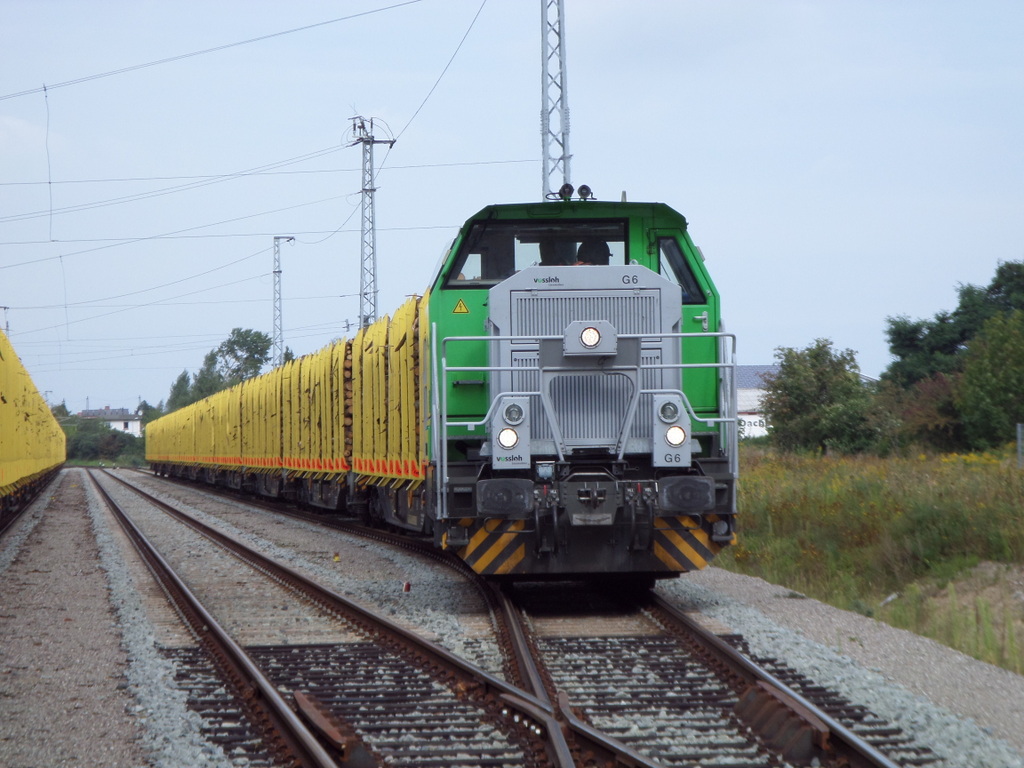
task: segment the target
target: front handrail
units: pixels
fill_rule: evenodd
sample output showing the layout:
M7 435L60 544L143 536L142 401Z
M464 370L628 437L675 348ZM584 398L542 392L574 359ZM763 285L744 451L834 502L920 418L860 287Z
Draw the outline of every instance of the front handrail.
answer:
M472 431L488 424L502 396L539 396L545 417L552 429L559 460L564 460L562 438L547 398L539 391L507 391L493 397L482 419L466 421L450 420L448 414L448 385L450 374L456 372L501 373L520 373L533 370L572 371L580 369L559 367L543 369L539 363L536 368L507 365L459 366L448 364L449 345L462 342L506 342L539 346L542 341L561 341L564 337L560 335L492 335L452 336L438 340L437 323L432 325L432 440L433 454L438 465L437 480L437 519L448 519L448 436L450 427L460 427ZM603 372L620 372L649 370L719 369L719 416L703 417L698 415L684 392L676 389L650 389L638 388L631 400L631 406L644 394L672 394L680 396L690 419L710 426L725 425L723 441L731 474L735 474L738 466L738 413L735 388L736 338L734 334L721 332L654 333L619 334L618 339L639 339L640 343L676 339L712 338L719 340L719 356L723 361L714 363L661 363L609 366L602 367ZM617 443L619 461L625 455L627 436L632 429L637 417L636 407L631 407L628 419L624 418Z

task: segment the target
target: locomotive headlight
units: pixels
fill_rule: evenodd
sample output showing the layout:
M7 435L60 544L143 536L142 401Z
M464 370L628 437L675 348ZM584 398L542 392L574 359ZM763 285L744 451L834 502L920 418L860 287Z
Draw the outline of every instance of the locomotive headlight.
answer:
M516 403L511 403L504 408L503 417L506 423L514 426L519 424L523 421L525 414L522 406Z
M492 468L496 470L527 469L531 466L530 404L526 397L502 396L490 411L488 430ZM528 495L532 498L532 484Z
M666 401L660 406L659 413L659 418L667 424L671 424L677 420L679 415L679 409L676 403L670 401Z
M600 332L596 327L588 326L581 331L580 338L580 342L585 348L590 349L597 347L601 340L601 336Z
M665 437L667 443L673 447L679 447L686 441L686 432L681 426L671 426L666 430Z
M505 428L500 431L497 436L497 441L500 446L506 450L510 450L518 444L519 438L518 433L513 428Z

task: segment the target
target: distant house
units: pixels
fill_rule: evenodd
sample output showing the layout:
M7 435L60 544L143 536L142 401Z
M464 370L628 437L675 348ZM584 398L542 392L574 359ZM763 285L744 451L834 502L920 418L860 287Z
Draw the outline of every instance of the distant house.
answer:
M741 437L757 437L767 435L768 424L761 404L765 389L764 374L778 374L780 366L774 363L773 365L740 365L736 366L737 407Z
M140 437L142 433L141 424L141 415L126 408L112 408L106 406L101 409L84 410L76 414L82 419L95 419L105 421L112 429L130 434L136 437Z

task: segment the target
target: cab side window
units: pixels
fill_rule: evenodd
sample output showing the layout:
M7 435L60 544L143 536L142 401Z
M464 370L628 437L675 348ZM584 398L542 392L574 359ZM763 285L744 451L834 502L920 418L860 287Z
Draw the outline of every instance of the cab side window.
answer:
M658 239L660 258L660 271L662 275L676 280L682 289L682 304L703 304L707 301L677 240L670 237L662 237Z
M513 274L518 268L514 237L511 231L497 227L488 227L477 223L471 231L466 244L449 278L449 286L479 287L494 284Z

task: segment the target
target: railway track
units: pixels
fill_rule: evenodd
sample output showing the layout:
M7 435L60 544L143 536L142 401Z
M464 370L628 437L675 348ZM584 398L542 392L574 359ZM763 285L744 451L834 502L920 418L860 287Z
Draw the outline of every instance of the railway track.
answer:
M749 658L741 636L717 636L653 593L640 603L634 594L624 601L579 596L551 583L504 593L482 583L477 586L488 595L507 659L505 676L520 690L521 716L531 711L535 724L565 730L571 765L731 765L765 766L810 764L883 767L929 765L936 757L881 719L800 677L778 660ZM342 523L339 527L437 556L437 551L382 532ZM465 573L461 560L440 558ZM322 522L325 518L297 513L303 519ZM321 663L326 669L339 660L325 658ZM579 610L566 612L567 603Z
M549 691L559 690L578 717L664 766L723 765L753 768L783 764L856 766L874 768L929 765L937 761L935 754L880 718L803 678L776 659L753 659L739 635L718 636L653 591L638 602L634 596L617 597L584 589L554 599L544 586L521 590L513 603L540 666L539 673Z
M234 645L235 660L224 661L221 649L214 652L215 668L239 665L244 671L229 676L235 680L236 700L205 701L212 709L226 708L241 732L247 731L238 712L249 708L247 721L260 727L260 738L275 745L271 751L276 765L373 765L385 762L406 766L535 765L572 763L557 760L561 733L557 728L545 729L534 714L544 719L541 704L521 691L463 662L442 648L324 588L152 497L143 496L149 505L184 522L192 532L186 537L181 526L152 537L162 540L146 547L175 548L179 553L169 570L184 566L180 560L202 560L201 571L225 579L245 582L247 611L255 605L289 607L281 627L265 623L254 631L264 636L291 633L296 622L303 625L304 642L245 645L228 636L226 646ZM229 635L219 629L212 612L201 607L193 632L205 641L208 635ZM313 642L307 640L333 621L338 642ZM111 503L121 506L115 495L143 493L133 487L111 494L108 482L103 493ZM209 602L226 597L203 587ZM225 623L244 624L244 617L233 615ZM311 615L302 615L300 604L314 606ZM201 689L210 690L208 675L202 675ZM250 564L239 572L237 557ZM216 560L215 549L230 549ZM216 548L198 539L216 540ZM287 596L274 593L287 585ZM257 577L264 586L253 592ZM136 528L156 528L152 521Z

